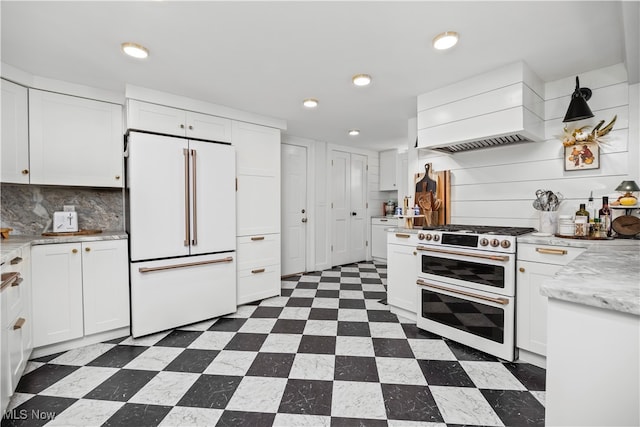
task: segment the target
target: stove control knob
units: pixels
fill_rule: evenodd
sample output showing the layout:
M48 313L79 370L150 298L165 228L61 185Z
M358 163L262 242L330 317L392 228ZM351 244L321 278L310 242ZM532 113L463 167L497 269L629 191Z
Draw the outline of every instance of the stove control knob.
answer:
M440 240L440 236L436 234L433 237L434 242L438 242Z
M508 248L512 245L511 244L508 240L505 240L501 241L501 247L504 248Z
M427 233L426 236L426 240L429 241L431 240L433 236L429 233Z
M418 236L417 236L419 240L424 240L425 238L425 234L423 233L418 233Z
M480 245L483 246L487 246L489 244L489 240L485 238L482 238L480 241Z
M498 247L500 245L500 241L497 239L492 239L490 243L492 247Z

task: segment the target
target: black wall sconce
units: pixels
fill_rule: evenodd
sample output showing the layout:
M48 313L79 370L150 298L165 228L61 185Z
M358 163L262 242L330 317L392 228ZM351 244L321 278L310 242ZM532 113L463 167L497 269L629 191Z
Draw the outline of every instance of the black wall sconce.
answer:
M590 109L586 101L591 98L592 92L589 88L580 88L578 76L576 76L576 87L574 92L573 92L569 106L565 116L563 122L570 122L594 117L594 115Z

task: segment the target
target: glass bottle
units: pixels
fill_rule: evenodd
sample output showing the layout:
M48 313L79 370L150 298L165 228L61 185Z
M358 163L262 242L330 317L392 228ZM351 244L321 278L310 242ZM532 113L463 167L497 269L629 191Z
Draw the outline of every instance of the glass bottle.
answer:
M585 205L586 204L581 204L579 205L579 209L575 214L575 219L577 219L580 217L584 217L586 223L589 223L590 216L588 211L586 210Z
M597 217L594 204L593 191L591 191L586 205L586 209L589 214L589 222L594 222L594 219Z
M602 226L602 233L608 237L611 236L611 217L612 213L609 207L608 197L603 195L602 200L602 207L599 211L599 216Z

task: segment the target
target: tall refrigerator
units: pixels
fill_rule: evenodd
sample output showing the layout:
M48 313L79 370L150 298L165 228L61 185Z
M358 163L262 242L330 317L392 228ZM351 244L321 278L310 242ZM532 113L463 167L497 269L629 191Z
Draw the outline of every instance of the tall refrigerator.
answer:
M235 151L231 145L144 133L129 132L127 143L127 224L130 246L131 334L136 337L236 312L235 231L236 227L235 200Z

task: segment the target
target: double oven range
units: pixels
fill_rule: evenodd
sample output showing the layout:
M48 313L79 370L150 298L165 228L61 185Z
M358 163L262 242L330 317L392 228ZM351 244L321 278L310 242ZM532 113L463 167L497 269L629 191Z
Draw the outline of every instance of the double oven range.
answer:
M418 327L509 361L515 360L515 304L516 236L536 231L532 228L453 225L427 227L411 237L416 242L417 264L417 293L418 297L417 320Z

